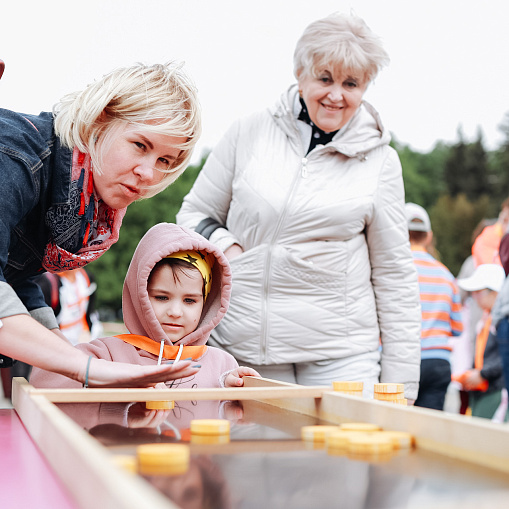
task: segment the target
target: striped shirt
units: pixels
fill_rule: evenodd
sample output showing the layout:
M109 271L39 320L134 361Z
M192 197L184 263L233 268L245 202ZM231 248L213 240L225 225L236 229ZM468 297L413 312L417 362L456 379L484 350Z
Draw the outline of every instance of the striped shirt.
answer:
M420 293L422 317L421 336L421 358L441 358L450 361L450 353L452 349L449 343L450 336L459 336L463 330L460 296L459 291L454 277L447 268L433 257L422 247L415 245L411 247L413 258L418 274Z

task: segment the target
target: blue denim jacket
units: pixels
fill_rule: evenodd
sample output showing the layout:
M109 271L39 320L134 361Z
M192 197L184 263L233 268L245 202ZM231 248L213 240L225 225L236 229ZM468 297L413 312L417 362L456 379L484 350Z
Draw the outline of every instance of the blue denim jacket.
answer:
M8 110L0 109L0 318L17 314L35 311L35 319L39 308L47 308L41 291L34 281L35 277L44 271L42 264L45 248L49 239L49 230L45 222L46 213L51 206L69 204L72 163L72 150L62 146L54 131L52 114L44 112L37 116L20 114ZM46 317L50 316L43 312Z

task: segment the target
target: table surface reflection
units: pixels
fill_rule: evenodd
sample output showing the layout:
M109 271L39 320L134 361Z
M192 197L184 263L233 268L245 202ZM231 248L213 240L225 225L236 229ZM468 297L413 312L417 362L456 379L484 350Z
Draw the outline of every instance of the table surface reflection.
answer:
M509 500L509 475L419 449L397 451L389 457L364 459L330 454L323 448L300 441L301 426L328 423L306 415L296 413L256 401L177 401L172 411L146 411L144 403L58 404L60 409L115 455L135 457L137 445L149 443L188 443L191 451L190 469L181 476L153 476L144 478L182 509L201 508L242 509L315 508L388 509L432 507L473 507L489 495L497 500ZM191 420L201 418L226 418L231 423L230 442L223 444L192 444L189 428Z

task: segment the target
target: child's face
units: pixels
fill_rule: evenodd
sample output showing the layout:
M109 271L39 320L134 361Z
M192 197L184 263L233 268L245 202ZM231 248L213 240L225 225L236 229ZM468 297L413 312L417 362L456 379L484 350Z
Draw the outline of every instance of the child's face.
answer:
M497 292L491 291L488 289L484 289L482 290L472 291L472 295L474 299L480 308L485 311L491 311L495 301L498 294Z
M164 264L153 270L148 286L148 292L151 304L158 320L169 339L174 343L195 330L197 328L203 307L203 279L199 271L193 270L178 273L179 281L175 281L172 268Z

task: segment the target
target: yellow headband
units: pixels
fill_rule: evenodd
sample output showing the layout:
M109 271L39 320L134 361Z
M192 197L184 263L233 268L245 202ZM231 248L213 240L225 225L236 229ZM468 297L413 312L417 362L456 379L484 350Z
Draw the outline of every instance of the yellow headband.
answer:
M212 268L215 262L215 257L209 253L200 251L190 250L192 251L179 251L168 256L165 258L172 258L184 260L189 263L197 269L198 269L202 276L204 281L204 302L211 291L212 277Z

